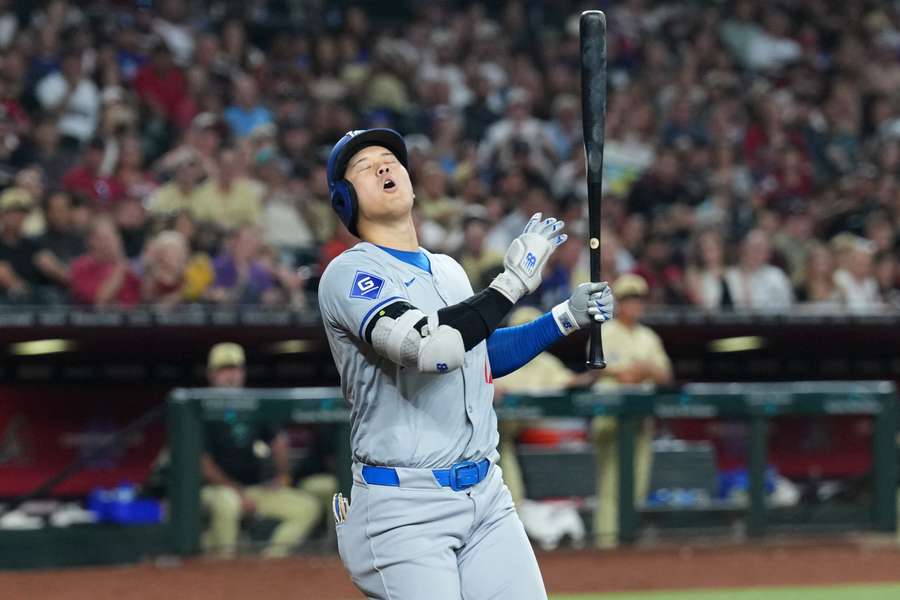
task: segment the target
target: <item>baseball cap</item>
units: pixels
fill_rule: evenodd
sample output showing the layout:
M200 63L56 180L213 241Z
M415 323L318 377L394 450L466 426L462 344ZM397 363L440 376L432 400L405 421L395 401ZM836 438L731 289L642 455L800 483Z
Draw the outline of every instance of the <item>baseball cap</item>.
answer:
M228 342L215 344L210 351L208 359L208 370L215 370L227 367L243 366L245 363L245 354L243 349L239 344Z
M649 291L648 285L645 279L639 275L630 273L621 276L615 281L612 287L616 299L620 301L625 299L637 297L646 297Z
M17 187L13 187L5 190L0 196L0 212L4 212L16 210L25 211L30 211L34 205L31 195L27 190Z

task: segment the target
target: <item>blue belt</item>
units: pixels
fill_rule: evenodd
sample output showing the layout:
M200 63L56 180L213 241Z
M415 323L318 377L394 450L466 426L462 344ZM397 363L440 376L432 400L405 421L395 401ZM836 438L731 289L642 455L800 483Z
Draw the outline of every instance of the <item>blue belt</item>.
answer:
M456 492L473 486L480 482L486 477L491 463L487 458L478 462L466 461L458 463L447 469L434 469L432 472L437 482L443 487L449 487ZM397 470L390 467L363 465L362 470L362 477L367 484L399 487L400 483Z

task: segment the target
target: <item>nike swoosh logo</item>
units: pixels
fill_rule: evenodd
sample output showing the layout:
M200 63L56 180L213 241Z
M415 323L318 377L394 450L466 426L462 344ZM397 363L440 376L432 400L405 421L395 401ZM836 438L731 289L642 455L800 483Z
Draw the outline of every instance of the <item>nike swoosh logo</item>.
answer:
M414 277L408 281L405 281L404 284L407 288L408 287L415 281L416 277Z

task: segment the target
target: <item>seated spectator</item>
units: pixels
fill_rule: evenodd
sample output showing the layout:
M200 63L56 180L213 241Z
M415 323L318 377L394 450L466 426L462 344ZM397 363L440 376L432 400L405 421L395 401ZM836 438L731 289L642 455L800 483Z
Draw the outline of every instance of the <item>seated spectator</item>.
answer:
M88 252L78 258L72 263L70 271L70 292L75 302L101 308L109 306L127 307L138 305L141 297L141 281L127 260L120 235L113 221L105 217L95 220L88 235Z
M532 99L531 94L523 88L512 88L507 95L506 117L492 124L486 132L478 149L478 161L481 166L495 169L508 170L524 163L531 173L538 175L546 181L552 176L556 158L554 143L547 130L544 122L533 116Z
M74 195L78 195L91 199L98 208L106 210L125 196L125 188L117 178L100 173L105 151L105 144L103 140L95 137L84 150L78 164L65 174L62 181L65 190Z
M194 204L199 183L204 176L195 152L187 147L183 147L177 157L173 157L171 164L174 174L173 178L167 183L155 190L148 200L148 209L155 215L171 215L191 210Z
M879 293L885 304L895 310L900 309L900 268L898 268L898 260L896 255L891 252L882 252L875 256L875 265L874 270L879 289Z
M320 248L318 268L321 274L331 261L342 253L360 241L349 232L343 224L340 223L336 225L332 238L324 242Z
M653 166L640 177L631 189L628 198L628 208L629 212L642 214L649 222L662 215L675 205L694 205L696 199L690 197L688 190L684 182L682 166L677 155L674 150L667 149L660 152Z
M71 166L75 154L62 148L60 142L60 133L54 118L50 116L44 116L35 123L30 137L23 139L21 144L17 146L11 160L15 166L20 168L29 165L37 165L44 173L48 185L53 188L62 186L62 178Z
M55 273L49 263L47 254L35 240L24 235L25 222L34 205L31 195L22 188L9 188L0 195L0 287L3 291L5 301L13 303L23 303L41 300L39 292L36 288L46 282L46 277Z
M186 281L185 273L188 259L188 246L183 236L178 231L162 231L150 242L144 255L142 279L142 298L144 303L160 308L169 308L179 304L184 300Z
M667 235L655 234L649 237L644 248L643 254L634 269L634 273L643 277L649 286L648 303L655 305L676 304L683 303L684 286L682 270L673 259L672 245Z
M261 216L263 188L258 182L243 175L243 166L237 152L231 148L224 148L219 155L219 162L216 174L198 188L192 208L192 214L199 221L214 223L224 230L229 231L244 225L259 225Z
M126 135L120 139L119 148L118 163L116 168L115 177L123 187L125 194L142 200L149 197L158 185L156 181L145 168L140 136L134 135Z
M46 188L44 174L39 165L31 165L18 171L14 180L14 187L20 188L26 191L35 201L34 207L26 219L23 230L26 237L37 237L43 233L45 226L44 212L39 200L45 197Z
M872 243L862 238L855 238L847 254L845 262L834 274L834 281L845 308L850 312L859 313L871 312L882 307L882 300L879 293L878 283L873 275L873 266L874 248Z
M315 237L299 206L305 196L305 186L299 184L289 189L289 174L290 166L285 159L270 152L262 151L256 158L260 180L265 186L264 206L261 217L264 241L279 252L279 260L295 266L304 256L308 259L315 256Z
M724 243L718 231L710 229L702 232L693 241L685 279L687 297L692 304L700 306L706 309L732 308L734 304L724 277L726 265L725 260Z
M725 277L730 295L736 308L757 311L783 311L789 309L793 302L793 294L789 280L782 270L770 264L771 248L766 234L760 230L753 230L746 235L741 244L740 258L737 266L728 268L725 273Z
M201 491L202 504L210 514L210 523L202 538L203 548L221 557L233 556L236 552L242 517L246 515L277 519L279 523L273 532L263 553L266 557L285 557L305 539L323 516L322 506L314 493L292 487L290 449L287 434L275 428L242 420L238 421L211 421L207 423L204 439L205 447L201 464L205 483ZM210 350L207 375L212 388L239 388L245 385L245 355L242 347L233 343L220 343Z
M184 297L187 302L198 302L203 299L214 281L215 277L213 263L208 252L201 246L202 236L188 211L182 211L170 219L171 223L170 228L179 233L185 241L190 256L185 267L184 276Z
M74 209L72 197L64 191L54 191L48 195L44 204L45 230L40 240L40 244L49 251L67 268L75 258L84 253L85 247L82 233L76 227Z
M170 121L174 120L178 113L180 106L187 94L187 85L185 77L182 71L174 62L169 48L163 40L157 40L151 51L148 62L138 69L133 82L134 89L145 106L155 115Z
M98 113L100 106L100 95L95 83L82 72L82 54L78 52L67 52L61 59L60 70L49 74L39 81L35 89L36 98L44 111L57 117L59 131L71 146L78 146L87 142L95 133L98 122Z
M260 251L260 235L256 227L244 226L239 229L226 241L225 250L214 260L215 280L207 295L208 299L218 304L257 304L271 302L273 298L277 298L277 289L270 272L259 259Z
M233 90L233 103L224 112L224 117L234 135L239 138L247 136L256 128L261 125L270 124L273 119L269 110L259 102L259 96L256 81L247 74L242 74L234 79Z
M138 198L129 196L116 204L112 214L122 240L125 253L128 259L133 260L137 259L143 252L150 232L151 221L143 204Z
M834 275L835 271L834 259L828 247L820 243L816 243L809 250L806 257L805 274L802 285L797 290L798 301L810 307L835 310L840 307L840 295L835 283Z
M486 215L486 211L481 206L469 206L462 225L464 240L460 253L459 261L466 273L469 280L477 292L481 288L485 272L503 264L503 254L485 248L485 239L489 225Z

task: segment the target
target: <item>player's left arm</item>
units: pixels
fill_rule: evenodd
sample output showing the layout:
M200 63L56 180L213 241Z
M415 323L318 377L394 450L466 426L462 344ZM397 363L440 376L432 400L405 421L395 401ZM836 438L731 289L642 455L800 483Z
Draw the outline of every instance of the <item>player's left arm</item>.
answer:
M612 319L614 312L614 298L611 289L606 282L580 284L569 299L556 306L549 312L529 323L514 327L500 328L493 332L487 340L487 349L493 377L501 377L520 368L561 338L589 325L593 320L602 323Z

